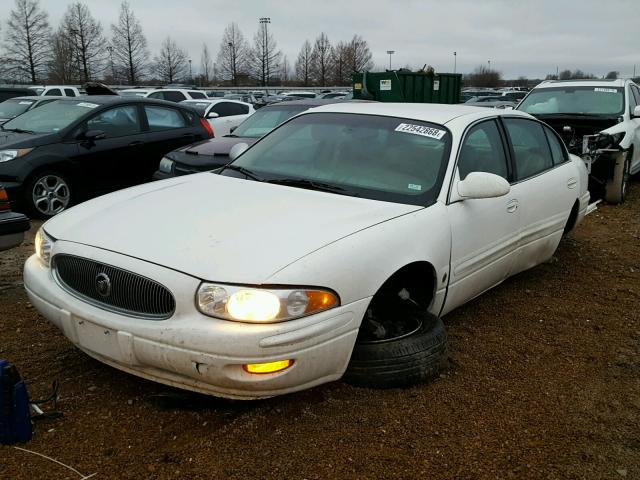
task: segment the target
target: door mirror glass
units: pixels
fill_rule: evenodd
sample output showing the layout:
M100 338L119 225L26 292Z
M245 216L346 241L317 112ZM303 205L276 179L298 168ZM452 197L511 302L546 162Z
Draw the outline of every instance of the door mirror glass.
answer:
M471 199L494 198L504 196L510 192L510 185L508 181L497 175L485 172L471 172L466 176L465 180L458 182L457 187L458 195L463 199Z
M633 111L633 115L631 115L635 118L640 118L640 105L639 105L635 107Z
M219 114L215 112L212 111L208 113L207 118L212 119L219 118Z
M237 158L249 148L249 145L245 143L238 143L231 148L229 153L229 157L231 161L235 160Z

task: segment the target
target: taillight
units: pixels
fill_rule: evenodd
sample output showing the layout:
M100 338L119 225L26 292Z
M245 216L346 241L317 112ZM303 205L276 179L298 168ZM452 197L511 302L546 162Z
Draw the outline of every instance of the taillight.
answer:
M209 134L210 138L213 138L214 136L214 132L212 127L206 119L202 118L200 118L200 122L207 132Z
M10 208L9 204L9 200L5 190L2 188L0 188L0 211L8 211Z

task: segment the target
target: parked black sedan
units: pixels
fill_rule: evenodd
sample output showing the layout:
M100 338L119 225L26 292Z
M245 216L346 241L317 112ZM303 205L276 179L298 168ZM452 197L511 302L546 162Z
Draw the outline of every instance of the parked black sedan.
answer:
M268 105L255 112L237 127L231 134L215 138L181 148L166 154L160 163L159 170L152 176L156 180L206 171L221 167L230 162L229 153L232 147L239 143L245 143L251 145L282 123L294 116L310 108L337 102L335 99L325 100L306 99Z
M104 96L86 96L55 101L25 113L0 126L0 184L4 185L12 203L21 203L33 214L43 217L51 217L73 204L90 197L150 180L163 155L179 147L213 136L210 125L192 109L174 103L136 97Z

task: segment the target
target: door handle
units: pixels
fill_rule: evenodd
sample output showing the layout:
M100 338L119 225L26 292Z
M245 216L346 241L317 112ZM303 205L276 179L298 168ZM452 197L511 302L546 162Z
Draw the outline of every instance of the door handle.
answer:
M517 199L513 199L507 203L507 211L508 213L512 213L516 212L519 206L519 203Z
M134 141L129 144L130 147L137 146L145 145L143 141Z
M567 187L570 189L574 189L577 185L577 179L574 177L572 177L568 179L567 183Z

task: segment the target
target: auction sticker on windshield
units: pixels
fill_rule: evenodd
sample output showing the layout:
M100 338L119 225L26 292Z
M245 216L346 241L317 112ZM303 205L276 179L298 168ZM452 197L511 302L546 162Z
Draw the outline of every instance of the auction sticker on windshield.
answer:
M440 140L444 136L446 131L435 128L428 127L420 125L401 123L396 127L395 131L423 136Z
M609 93L618 93L618 90L609 88L594 88L594 91L598 92Z

